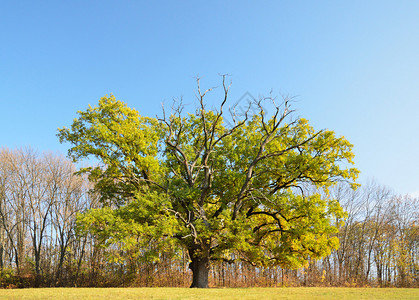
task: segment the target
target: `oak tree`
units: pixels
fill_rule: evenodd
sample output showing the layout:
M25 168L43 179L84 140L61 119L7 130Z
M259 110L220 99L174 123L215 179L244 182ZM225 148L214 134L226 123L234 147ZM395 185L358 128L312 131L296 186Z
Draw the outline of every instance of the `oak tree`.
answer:
M164 111L161 118L145 117L111 95L100 99L98 105L79 112L71 127L58 129L60 141L72 143L68 155L76 161L91 157L100 162L97 166L84 168L79 171L87 173L101 195L104 207L90 210L79 218L80 228L96 233L106 246L116 244L136 255L138 259L158 259L159 253L181 246L188 251L193 278L191 287L208 288L208 277L211 261L217 260L246 262L255 265L297 268L307 263L308 258L316 259L325 256L338 247L336 221L344 219L344 213L338 202L327 195L327 188L339 181L354 182L359 172L350 166L353 162L352 145L343 137L337 137L332 130L314 130L305 119L293 116L289 101L285 98L279 106L272 101L273 109L269 112L262 106L264 99L253 103L253 114L248 110L239 118L233 109L227 109L229 87L223 78L223 97L217 109L207 109L205 98L210 90L202 91L198 83L196 112L185 113L181 104L173 107L170 113ZM306 193L306 186L313 186L324 193ZM225 117L232 118L227 123Z

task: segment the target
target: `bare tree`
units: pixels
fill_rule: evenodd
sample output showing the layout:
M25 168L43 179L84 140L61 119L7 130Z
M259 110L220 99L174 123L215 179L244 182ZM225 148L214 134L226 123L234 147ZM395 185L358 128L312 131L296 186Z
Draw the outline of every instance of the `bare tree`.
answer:
M55 267L55 278L59 279L61 273L66 251L71 239L74 239L74 226L77 212L85 208L85 191L87 190L86 179L75 174L76 170L72 163L61 155L45 154L40 154L30 148L11 150L4 148L0 150L0 251L1 265L3 265L3 252L8 253L9 256L13 255L15 268L18 274L33 272L35 276L35 285L40 285L42 274L50 274L54 271L41 269L41 264L47 262L47 248L50 262L55 252L59 254ZM4 252L5 241L11 249ZM55 235L56 243L52 242ZM58 252L53 250L59 248Z

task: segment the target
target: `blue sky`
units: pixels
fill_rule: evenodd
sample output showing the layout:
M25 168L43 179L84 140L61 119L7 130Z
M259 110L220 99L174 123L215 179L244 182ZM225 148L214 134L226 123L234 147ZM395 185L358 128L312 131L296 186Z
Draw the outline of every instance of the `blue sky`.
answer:
M298 115L307 118L314 127L332 129L353 143L357 167L362 171L361 180L373 179L398 193L419 195L419 116L419 1L156 1L0 1L0 38L0 145L11 148L28 145L39 149L65 152L69 145L60 145L56 136L57 127L70 125L78 110L84 110L88 104L95 105L100 97L111 93L144 115L153 116L161 112L161 103L182 95L186 104L194 103L195 76L200 75L203 88L220 85L220 74L230 74L233 83L230 98L232 104L247 91L256 97L267 94L296 96L294 106ZM215 105L220 100L216 91L208 100Z

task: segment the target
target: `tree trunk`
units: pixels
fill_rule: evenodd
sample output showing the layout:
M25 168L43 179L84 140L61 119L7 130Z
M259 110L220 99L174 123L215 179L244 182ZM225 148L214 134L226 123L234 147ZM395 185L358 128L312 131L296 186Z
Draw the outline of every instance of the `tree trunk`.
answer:
M189 264L189 268L190 268L193 274L193 279L190 288L208 288L209 264L209 250L203 250L194 248L188 250L190 258L192 262Z
M3 271L3 267L4 263L3 262L3 258L4 248L3 243L1 243L0 250L0 270Z

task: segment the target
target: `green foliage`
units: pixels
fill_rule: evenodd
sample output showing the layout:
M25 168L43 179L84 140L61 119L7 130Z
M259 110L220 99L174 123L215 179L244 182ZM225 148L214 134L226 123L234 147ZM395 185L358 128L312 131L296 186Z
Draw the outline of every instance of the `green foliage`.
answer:
M148 260L158 260L158 253L180 246L215 260L240 260L264 266L279 265L293 269L304 265L309 257L318 258L325 256L338 247L336 223L346 216L338 202L328 197L328 187L339 181L346 181L354 185L359 170L345 167L353 162L352 146L344 137L336 137L332 130L315 131L305 119L290 120L290 111L287 103L269 118L261 107L259 114L238 121L232 129L225 126L222 111L225 100L218 111L206 110L200 93L201 105L194 114L183 114L181 106L163 119L142 117L137 111L128 107L113 96L101 98L98 105L81 112L70 128L59 129L59 141L73 144L68 153L75 161L94 156L101 164L96 167L83 168L79 171L87 173L96 184L96 188L101 194L104 207L88 211L78 217L78 227L81 234L91 233L96 235L104 247L115 247ZM321 193L306 193L309 188L325 192ZM124 259L115 252L112 258L116 261Z
M72 143L73 147L67 153L75 161L88 157L93 157L100 162L101 166L84 168L79 171L89 174L91 180L97 182L98 187L101 191L103 199L120 198L136 191L136 177L140 172L151 178L159 176L159 162L157 158L159 135L158 124L156 120L140 116L137 111L128 107L112 96L100 98L98 107L89 107L85 112L79 111L79 118L74 119L71 129L67 128L59 129L59 135L60 142L66 141Z
M132 258L147 261L159 261L159 252L168 252L173 250L173 240L166 237L172 236L177 224L175 217L161 209L170 205L159 194L150 192L144 195L139 195L131 202L117 209L112 209L107 206L96 209L92 209L83 214L79 214L77 220L77 225L78 235L84 236L90 233L96 236L100 245L106 249L116 246L117 251L108 251L108 257L111 262L121 263L126 259L128 254ZM159 218L155 218L158 214Z
M11 289L18 288L26 288L32 286L34 281L34 276L30 274L24 275L16 275L14 271L12 269L8 268L4 268L0 270L0 287L3 288Z
M14 273L12 269L4 269L0 271L0 283L2 288L12 287L17 285L17 283L15 279Z

